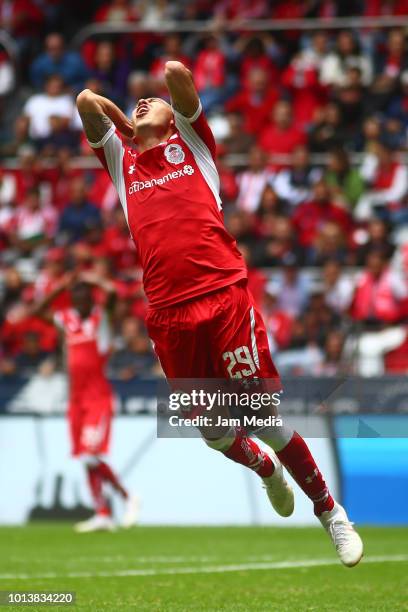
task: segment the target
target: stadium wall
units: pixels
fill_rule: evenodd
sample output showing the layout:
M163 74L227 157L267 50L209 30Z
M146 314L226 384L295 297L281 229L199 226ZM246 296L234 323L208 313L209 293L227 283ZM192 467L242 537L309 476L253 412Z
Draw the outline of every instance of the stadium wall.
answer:
M113 465L124 476L126 484L141 497L141 524L223 524L260 525L264 524L293 525L315 524L310 502L298 491L295 514L289 519L281 519L273 513L257 476L224 458L221 454L210 450L200 439L157 439L157 426L155 416L120 416L115 420L111 458ZM0 489L7 492L0 505L0 524L21 524L34 519L57 519L76 520L86 515L91 505L80 463L70 457L66 421L59 416L3 416L0 420ZM312 448L334 491L338 493L337 473L332 443L328 438L310 440Z

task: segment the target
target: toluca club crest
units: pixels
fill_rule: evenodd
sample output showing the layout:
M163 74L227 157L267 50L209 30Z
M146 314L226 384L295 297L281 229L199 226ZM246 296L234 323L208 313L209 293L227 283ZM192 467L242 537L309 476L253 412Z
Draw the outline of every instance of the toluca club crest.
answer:
M167 145L164 151L165 156L168 162L175 164L179 164L185 161L185 154L182 148L179 144L172 143L172 144Z

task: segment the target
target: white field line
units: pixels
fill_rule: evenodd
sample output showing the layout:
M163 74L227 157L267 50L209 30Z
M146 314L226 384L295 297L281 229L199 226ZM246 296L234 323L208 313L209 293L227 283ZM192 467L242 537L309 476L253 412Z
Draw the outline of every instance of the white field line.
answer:
M171 575L204 574L249 571L306 568L324 566L341 565L337 559L329 558L299 560L276 562L259 562L229 565L221 565L194 567L174 567L155 569L128 569L112 571L105 571L54 573L35 574L19 573L0 574L0 580L34 580L76 578L95 578L152 576ZM363 558L363 564L372 563L403 562L408 561L408 555L385 555L381 556L372 556Z

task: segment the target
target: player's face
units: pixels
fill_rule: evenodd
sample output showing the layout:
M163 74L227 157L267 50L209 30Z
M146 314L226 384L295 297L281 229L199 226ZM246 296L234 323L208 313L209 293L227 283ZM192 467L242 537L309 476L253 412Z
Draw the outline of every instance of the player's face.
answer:
M173 112L169 104L159 98L149 98L145 99L140 99L132 114L132 119L134 128L135 136L137 136L147 129L166 131L172 127L174 119Z
M86 285L78 285L73 288L72 293L72 303L75 309L79 312L80 316L84 318L88 316L92 310L93 304L92 292L90 287Z

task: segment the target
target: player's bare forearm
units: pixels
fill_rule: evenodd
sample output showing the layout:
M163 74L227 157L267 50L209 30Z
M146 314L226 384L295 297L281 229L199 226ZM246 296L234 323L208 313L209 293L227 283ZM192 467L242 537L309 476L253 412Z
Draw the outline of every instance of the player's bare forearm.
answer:
M84 128L88 140L93 143L100 142L111 127L113 123L119 131L126 137L132 138L134 134L132 123L120 109L110 100L93 92L89 89L85 89L78 95L76 103Z
M180 62L176 61L167 61L165 68L165 79L171 98L173 106L180 113L187 117L192 117L197 110L199 103L199 97L195 87L192 75L189 69Z

